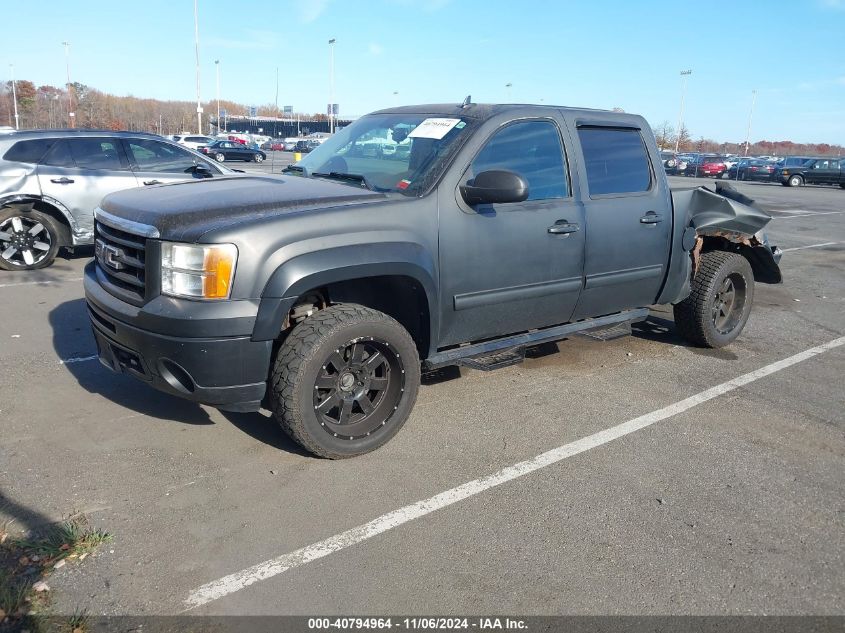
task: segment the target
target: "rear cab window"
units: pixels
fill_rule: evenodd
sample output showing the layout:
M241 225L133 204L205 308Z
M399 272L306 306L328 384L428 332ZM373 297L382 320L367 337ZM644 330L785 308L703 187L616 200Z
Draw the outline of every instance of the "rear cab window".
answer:
M652 186L652 174L648 154L640 130L632 128L621 128L584 126L577 129L585 161L585 166L590 197L648 192Z

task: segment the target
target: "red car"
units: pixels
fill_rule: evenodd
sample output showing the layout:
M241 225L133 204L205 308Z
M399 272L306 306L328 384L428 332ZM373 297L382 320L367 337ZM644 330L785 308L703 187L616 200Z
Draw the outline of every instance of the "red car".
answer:
M718 158L711 158L704 158L698 170L699 176L721 177L723 173L727 170L725 163Z

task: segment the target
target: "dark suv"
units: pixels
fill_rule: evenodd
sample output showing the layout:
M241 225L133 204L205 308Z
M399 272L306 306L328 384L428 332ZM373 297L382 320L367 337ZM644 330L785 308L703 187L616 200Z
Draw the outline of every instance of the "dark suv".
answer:
M156 135L139 133L87 130L33 130L0 136L0 268L8 270L26 270L43 268L51 264L60 248L93 244L93 211L106 194L119 190L196 178L208 178L235 172L211 161L194 151Z
M778 175L781 183L785 186L801 186L805 184L837 184L845 189L845 159L835 158L818 158L804 161L800 166L781 168Z

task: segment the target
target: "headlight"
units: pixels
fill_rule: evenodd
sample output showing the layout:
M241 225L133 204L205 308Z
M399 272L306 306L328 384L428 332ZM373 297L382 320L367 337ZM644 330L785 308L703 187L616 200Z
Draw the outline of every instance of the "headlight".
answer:
M233 277L237 259L237 248L234 244L193 245L163 242L161 246L161 293L173 296L201 299L226 299L230 296Z

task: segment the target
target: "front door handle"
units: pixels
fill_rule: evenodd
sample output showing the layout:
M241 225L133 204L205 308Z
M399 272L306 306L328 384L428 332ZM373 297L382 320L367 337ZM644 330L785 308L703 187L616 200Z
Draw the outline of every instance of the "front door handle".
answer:
M148 181L145 181L142 183L146 186L153 185L162 184L161 181L157 180L152 180Z
M74 180L66 177L61 177L63 178L52 179L49 181L55 184L70 184L74 183Z
M639 221L643 224L656 224L662 221L662 216L657 214L653 211L649 211L646 215L642 216Z
M580 229L580 225L576 223L570 223L565 220L559 220L553 225L547 228L547 232L551 234L568 234L576 232Z

